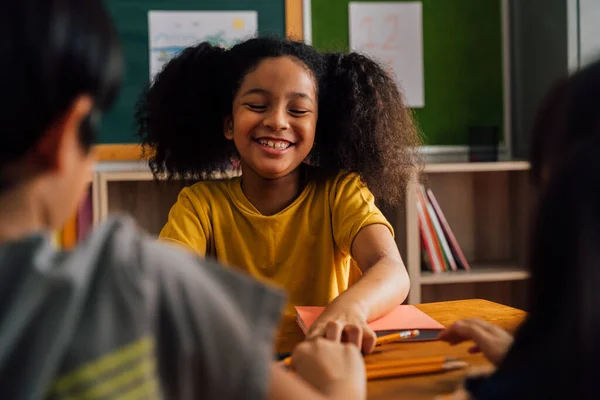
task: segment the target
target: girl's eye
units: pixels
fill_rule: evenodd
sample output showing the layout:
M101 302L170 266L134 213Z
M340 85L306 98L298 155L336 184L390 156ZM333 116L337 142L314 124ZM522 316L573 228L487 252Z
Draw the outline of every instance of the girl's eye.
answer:
M291 113L295 115L304 115L308 113L308 111L307 110L303 110L291 109L290 112Z
M263 111L267 109L267 106L254 104L247 104L247 106L250 110L255 111Z

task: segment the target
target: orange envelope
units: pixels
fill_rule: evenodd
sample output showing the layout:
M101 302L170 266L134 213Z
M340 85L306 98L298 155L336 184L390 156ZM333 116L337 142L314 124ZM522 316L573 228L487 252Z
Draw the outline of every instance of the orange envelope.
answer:
M373 321L368 324L378 336L385 335L400 331L411 330L417 329L422 333L414 339L408 339L409 341L428 340L435 339L440 331L446 328L445 327L412 305L399 305L389 313ZM302 306L296 306L297 318L297 323L305 334L324 309L324 307Z

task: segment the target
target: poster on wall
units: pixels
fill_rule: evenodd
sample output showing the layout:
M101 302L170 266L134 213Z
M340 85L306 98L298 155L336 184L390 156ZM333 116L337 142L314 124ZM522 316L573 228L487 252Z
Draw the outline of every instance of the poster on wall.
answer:
M161 70L163 65L172 57L187 47L203 41L208 41L215 45L228 48L249 37L256 35L258 31L258 15L256 11L152 11L148 11L150 79L153 79L154 75Z
M411 107L416 108L425 106L424 91L422 17L422 2L350 2L349 7L349 37L351 50L371 56L386 66L392 72L404 93L407 104Z

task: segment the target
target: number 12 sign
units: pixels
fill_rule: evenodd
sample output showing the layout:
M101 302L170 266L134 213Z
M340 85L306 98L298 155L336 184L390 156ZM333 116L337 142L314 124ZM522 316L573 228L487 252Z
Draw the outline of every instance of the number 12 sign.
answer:
M423 47L422 40L422 2L350 2L349 7L349 28L350 48L354 51L367 55L377 60L392 71L404 94L406 103L411 107L415 108L424 107Z

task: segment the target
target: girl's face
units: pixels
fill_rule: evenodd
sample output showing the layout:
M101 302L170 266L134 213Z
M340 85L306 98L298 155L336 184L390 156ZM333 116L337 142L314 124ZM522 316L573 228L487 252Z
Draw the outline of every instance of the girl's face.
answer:
M265 59L253 70L246 75L234 99L231 120L225 121L225 136L234 142L239 154L244 168L249 168L266 179L276 179L290 174L305 160L313 147L317 120L317 90L315 80L308 68L295 58L286 56Z

